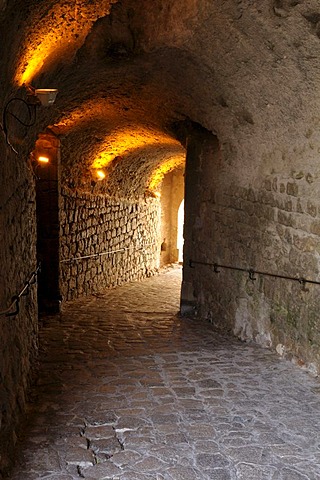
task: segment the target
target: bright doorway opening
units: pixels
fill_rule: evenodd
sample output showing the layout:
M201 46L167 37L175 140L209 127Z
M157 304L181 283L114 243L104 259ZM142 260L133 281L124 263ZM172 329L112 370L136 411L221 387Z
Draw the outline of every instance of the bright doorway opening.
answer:
M183 234L184 230L184 199L183 199L179 207L178 212L178 226L177 243L178 257L178 261L179 263L183 263L183 256L184 236Z

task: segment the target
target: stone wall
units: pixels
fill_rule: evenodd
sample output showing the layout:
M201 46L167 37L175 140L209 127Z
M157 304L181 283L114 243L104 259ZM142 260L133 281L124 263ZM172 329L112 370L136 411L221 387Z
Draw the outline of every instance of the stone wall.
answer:
M304 284L295 281L255 274L255 280L251 280L247 272L220 268L220 273L215 273L212 267L199 265L188 266L189 259L287 276L319 281L320 263L320 203L317 197L319 182L315 169L310 168L274 172L263 176L254 183L234 182L236 166L232 175L231 170L225 176L223 165L225 158L216 138L211 134L203 132L189 142L189 150L187 156L186 201L186 232L185 264L183 295L185 308L193 306L199 315L208 319L222 330L231 332L243 340L253 340L266 347L272 347L280 354L292 359L313 372L320 369L320 338L319 297L320 285Z
M5 140L4 132L0 128L0 303L0 312L5 311L12 302L12 297L18 294L37 267L36 250L36 207L34 177L28 161L28 156L25 146L25 130L11 114L4 115L4 109L10 99L21 95L12 81L13 66L16 56L13 47L19 39L19 28L8 28L8 18L9 2L0 2L0 28L1 32L0 57L1 66L0 95L1 127L7 126L9 139L20 154L14 153ZM0 479L9 468L17 438L19 421L25 409L28 388L33 376L38 345L37 285L31 285L26 296L21 297L19 304L19 314L12 316L0 315ZM29 116L21 101L10 102L10 112L28 123ZM16 16L20 15L20 9L16 9ZM15 25L20 23L16 18Z
M0 265L0 310L4 311L10 306L13 297L19 293L36 268L36 250L35 245L36 231L35 208L35 190L32 176L23 157L15 155L7 149L1 138L0 176L1 180L0 207ZM17 426L25 407L27 390L32 376L34 361L37 354L37 334L38 326L36 285L32 285L27 295L22 297L19 304L19 314L14 316L0 315L0 479L3 472L7 469L17 437Z
M159 267L160 241L160 203L158 199L142 200L136 203L125 200L116 200L105 196L86 193L75 193L63 187L62 191L61 224L61 277L60 281L62 298L66 300L102 291L106 288L147 277L155 273ZM88 257L78 260L69 260L78 257Z

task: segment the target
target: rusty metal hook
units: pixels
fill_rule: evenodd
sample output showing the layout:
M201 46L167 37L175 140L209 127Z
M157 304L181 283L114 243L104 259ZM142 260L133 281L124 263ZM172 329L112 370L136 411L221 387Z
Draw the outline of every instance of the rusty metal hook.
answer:
M298 280L300 284L303 291L308 292L309 290L306 286L306 279L305 279L302 277L301 276Z
M248 271L249 275L249 279L252 281L255 281L256 280L255 273L253 269L249 269Z

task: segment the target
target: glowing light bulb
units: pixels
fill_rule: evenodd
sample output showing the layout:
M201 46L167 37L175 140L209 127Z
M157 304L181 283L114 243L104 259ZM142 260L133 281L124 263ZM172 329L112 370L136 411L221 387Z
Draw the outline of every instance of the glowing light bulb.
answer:
M101 170L97 170L97 175L99 180L103 180L105 177L105 173Z
M43 163L49 163L49 158L45 156L39 156L38 158L38 162Z

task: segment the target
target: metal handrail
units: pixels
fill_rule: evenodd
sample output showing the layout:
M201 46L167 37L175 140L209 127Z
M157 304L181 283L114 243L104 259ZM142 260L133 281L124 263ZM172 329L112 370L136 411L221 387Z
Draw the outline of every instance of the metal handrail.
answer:
M122 252L124 252L131 249L136 250L142 250L146 247L156 245L155 241L151 243L138 247L131 247L133 246L121 248L119 249L102 252L89 255L73 257L68 259L60 260L60 263L66 263L79 260L91 258L96 258L107 255Z
M28 295L30 290L30 286L31 286L37 282L37 277L40 271L41 271L41 267L40 263L39 263L35 271L30 274L29 278L25 283L21 290L20 290L18 294L13 296L12 299L10 306L6 309L2 311L0 311L0 316L4 316L3 315L7 317L14 316L18 314L20 310L20 300L22 296L24 296Z
M244 268L221 264L215 263L203 262L189 259L189 265L191 268L195 268L194 265L201 265L213 267L213 271L216 273L219 273L219 268L239 271L248 273L249 277L252 281L256 280L255 274L277 278L293 281L297 281L303 286L308 283L311 284L320 285L319 281L307 279L303 277L295 277L279 274L272 273L263 271L255 270L251 268Z

